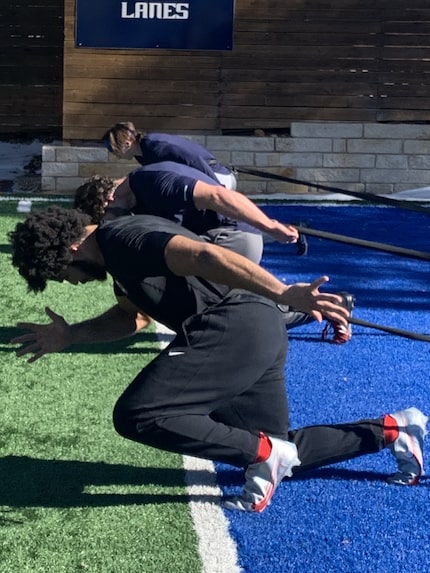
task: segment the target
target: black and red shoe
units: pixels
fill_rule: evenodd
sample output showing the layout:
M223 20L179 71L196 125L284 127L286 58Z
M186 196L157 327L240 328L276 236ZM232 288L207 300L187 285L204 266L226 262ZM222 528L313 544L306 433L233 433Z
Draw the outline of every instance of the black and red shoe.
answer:
M335 344L343 344L349 341L352 336L352 331L351 324L344 326L338 322L334 321L327 321L322 332L322 340ZM354 295L345 292L338 293L343 299L342 305L348 309L351 314L354 307L355 299ZM332 337L330 338L331 333Z

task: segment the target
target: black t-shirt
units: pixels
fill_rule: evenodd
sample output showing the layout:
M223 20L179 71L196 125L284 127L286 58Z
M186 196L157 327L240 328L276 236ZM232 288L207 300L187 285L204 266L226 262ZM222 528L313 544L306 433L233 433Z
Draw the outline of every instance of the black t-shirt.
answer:
M175 331L181 328L183 321L194 314L201 312L209 306L218 303L229 291L228 286L216 284L194 276L178 277L169 270L165 262L164 251L167 244L174 235L180 235L199 241L203 241L198 236L171 221L148 215L124 216L123 217L102 223L96 231L96 239L105 260L107 272L114 278L116 294L123 294L139 308L153 318Z

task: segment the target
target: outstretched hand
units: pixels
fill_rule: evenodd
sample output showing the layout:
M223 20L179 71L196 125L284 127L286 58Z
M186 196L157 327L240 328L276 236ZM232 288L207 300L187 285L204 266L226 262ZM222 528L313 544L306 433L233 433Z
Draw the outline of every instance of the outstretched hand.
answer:
M10 341L13 344L22 344L23 346L16 351L16 356L19 357L29 354L33 355L26 361L30 363L34 362L46 354L55 352L59 352L71 344L71 334L69 325L62 316L55 313L49 307L45 307L45 312L52 321L46 324L42 324L27 322L19 322L16 326L21 329L30 331L29 333L16 337Z
M344 326L347 326L350 313L342 304L343 300L340 295L319 292L319 287L329 281L328 276L323 276L310 283L298 283L290 285L285 291L283 303L312 316L316 321L321 322L323 318L338 322Z

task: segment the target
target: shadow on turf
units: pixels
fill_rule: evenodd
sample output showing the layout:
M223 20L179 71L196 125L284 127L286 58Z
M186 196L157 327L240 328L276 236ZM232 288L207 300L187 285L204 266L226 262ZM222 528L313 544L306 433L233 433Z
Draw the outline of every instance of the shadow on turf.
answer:
M57 460L39 459L23 456L6 456L0 459L0 474L2 478L0 490L0 506L4 506L0 511L0 526L15 525L37 518L32 512L32 508L41 508L109 507L133 505L185 503L192 501L219 505L220 499L217 494L192 495L173 493L160 493L160 489L177 488L185 484L185 473L183 469L149 467L141 468L120 464L108 464L100 462L87 462L68 460ZM369 471L357 471L341 468L332 467L315 469L295 477L294 481L306 481L312 479L319 479L337 481L385 482L387 475ZM218 481L221 487L243 486L243 471L236 469L218 471ZM206 486L213 483L213 474L205 470L193 470L187 474L187 483ZM153 491L157 487L157 492L149 494L144 490L147 484ZM425 477L420 484L430 488L430 480L426 483ZM133 493L126 493L127 488L133 488ZM136 494L136 487L142 490Z
M0 244L0 253L7 254L12 254L12 248L10 244Z
M160 493L160 489L181 487L185 482L185 472L181 469L147 467L143 468L119 464L108 464L100 462L87 462L68 460L55 460L39 459L23 456L7 456L0 459L0 475L3 475L0 490L0 505L13 508L49 507L53 508L96 507L174 503L189 503L190 499L215 503L220 500L217 495L192 496L175 493ZM212 475L205 471L195 471L193 477L195 482L206 484ZM0 525L9 521L6 514L0 509ZM157 493L149 494L144 490L147 483L153 491L156 485ZM120 493L128 488L132 488L134 493ZM95 492L86 492L86 488L93 488ZM141 493L136 491L136 487L141 488Z
M111 354L117 352L123 352L131 354L152 354L157 350L153 347L144 348L140 345L144 344L153 345L159 344L160 340L167 343L172 337L168 334L162 334L158 335L155 333L143 332L137 334L130 338L104 344L75 345L64 350L65 353ZM11 339L25 334L27 331L10 326L0 326L0 352L14 352L18 347L9 347ZM140 346L136 346L139 342Z

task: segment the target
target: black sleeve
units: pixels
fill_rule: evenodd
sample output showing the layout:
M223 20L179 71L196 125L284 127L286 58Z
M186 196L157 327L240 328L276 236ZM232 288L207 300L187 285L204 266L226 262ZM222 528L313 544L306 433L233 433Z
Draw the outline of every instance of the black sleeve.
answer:
M168 243L175 234L167 232L155 231L146 234L140 247L140 251L144 258L145 262L147 276L163 276L168 272L170 272L165 261L165 249Z

